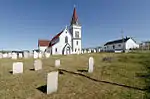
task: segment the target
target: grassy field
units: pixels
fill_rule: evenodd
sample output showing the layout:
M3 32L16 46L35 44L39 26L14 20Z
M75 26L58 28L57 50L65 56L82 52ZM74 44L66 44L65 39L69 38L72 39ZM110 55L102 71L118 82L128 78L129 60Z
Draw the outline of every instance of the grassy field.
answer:
M149 93L150 75L149 77L150 71L150 53L126 53L122 54L104 53L98 53L96 54L70 55L71 56L52 56L48 59L42 59L43 65L43 69L38 71L33 71L33 63L34 59L18 59L20 60L2 59L0 61L0 99L146 99L150 98ZM52 94L48 95L45 93L45 89L47 73L58 70L60 71L59 78L59 82L58 91ZM15 61L22 61L24 64L24 74L19 74L13 75L9 72L12 70L12 63ZM90 74L86 71L88 67L88 57L93 56L95 60L94 72ZM55 59L61 59L61 65L58 69L54 67L54 63ZM106 57L112 57L110 61L102 61ZM148 90L142 90L146 88Z

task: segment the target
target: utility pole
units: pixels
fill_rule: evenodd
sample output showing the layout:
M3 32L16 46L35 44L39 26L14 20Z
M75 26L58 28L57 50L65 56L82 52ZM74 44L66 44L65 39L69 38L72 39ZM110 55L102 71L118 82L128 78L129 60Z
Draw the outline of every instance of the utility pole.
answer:
M124 41L124 37L123 33L124 33L123 29L121 29L122 41L123 45L122 49L123 47L123 52L125 52L125 46Z

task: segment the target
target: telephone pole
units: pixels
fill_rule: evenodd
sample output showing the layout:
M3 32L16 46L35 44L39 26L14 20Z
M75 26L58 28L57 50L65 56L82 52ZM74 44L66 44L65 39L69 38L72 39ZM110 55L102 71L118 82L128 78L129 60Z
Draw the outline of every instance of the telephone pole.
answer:
M124 34L122 33L124 33L123 29L121 29L122 41L123 45L122 49L123 47L123 52L125 52L125 48L124 39Z

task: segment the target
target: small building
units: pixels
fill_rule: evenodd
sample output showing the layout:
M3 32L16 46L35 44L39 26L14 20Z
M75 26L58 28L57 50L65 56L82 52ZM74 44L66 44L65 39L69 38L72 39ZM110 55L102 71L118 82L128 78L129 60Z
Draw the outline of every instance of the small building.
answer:
M38 47L39 51L43 52L48 48L50 41L51 40L45 40L39 39L38 42Z
M108 42L105 44L104 45L104 51L109 52L115 52L122 51L120 52L127 51L128 51L132 49L139 48L139 43L138 45L134 39L130 37L126 37L126 38L116 40Z

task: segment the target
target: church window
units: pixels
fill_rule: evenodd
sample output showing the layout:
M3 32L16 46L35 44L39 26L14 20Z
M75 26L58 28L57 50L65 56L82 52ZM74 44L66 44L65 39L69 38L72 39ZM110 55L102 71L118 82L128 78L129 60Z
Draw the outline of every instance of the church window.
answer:
M79 32L77 31L75 31L75 37L78 38L79 38Z
M76 48L75 51L76 53Z
M115 49L115 45L113 45L113 49Z
M78 45L78 41L76 41L76 45Z
M79 47L78 50L79 51L80 51Z
M65 43L68 43L68 37L66 35L65 39Z
M55 48L55 52L57 52L57 48Z

